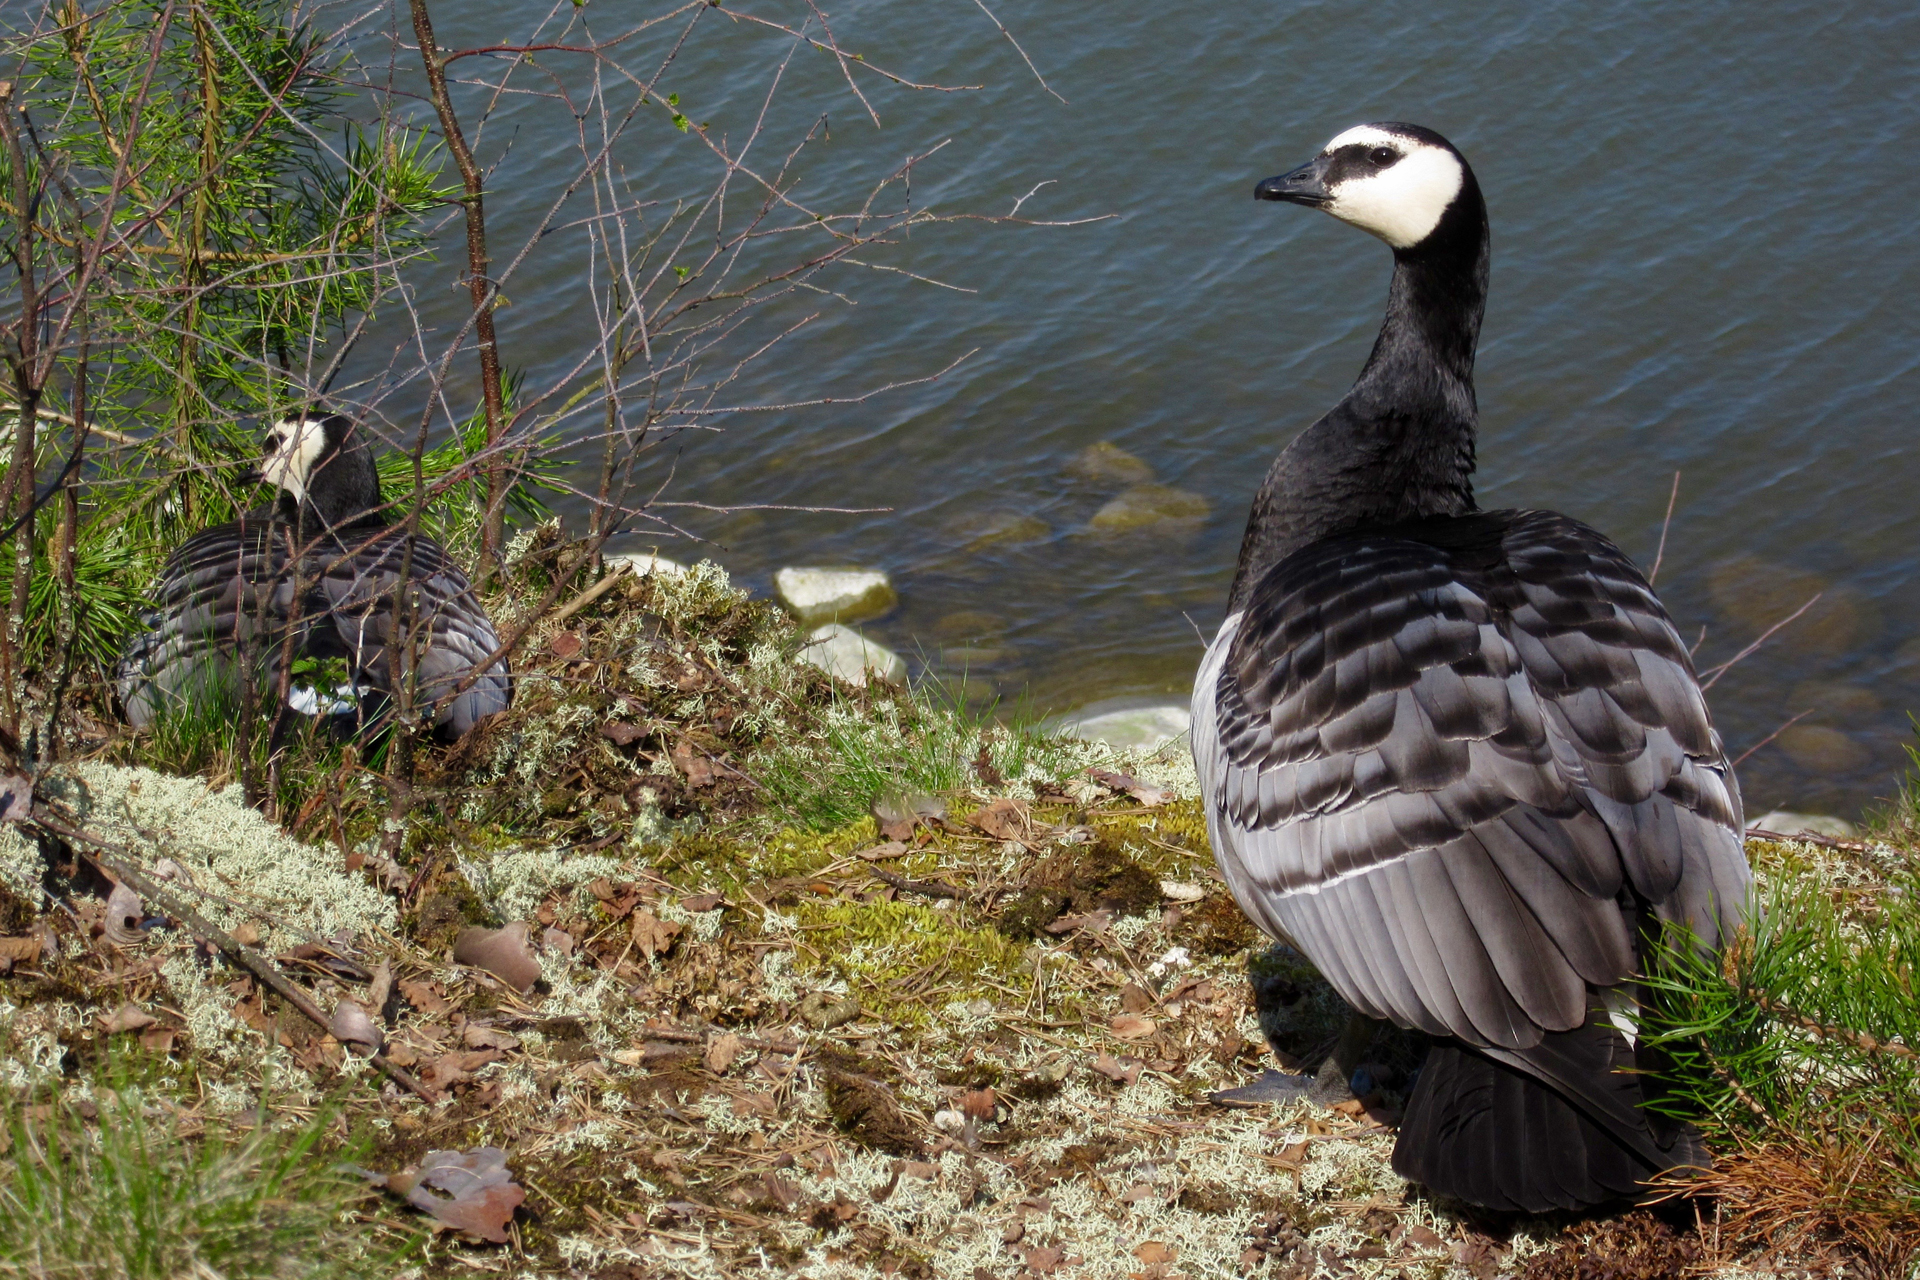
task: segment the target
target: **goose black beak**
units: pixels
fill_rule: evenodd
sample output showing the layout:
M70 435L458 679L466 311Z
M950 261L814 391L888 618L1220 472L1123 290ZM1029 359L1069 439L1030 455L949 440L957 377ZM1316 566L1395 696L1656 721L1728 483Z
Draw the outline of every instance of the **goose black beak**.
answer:
M1283 174L1266 179L1257 185L1254 193L1257 199L1289 202L1317 208L1326 205L1332 198L1325 182L1327 158L1322 156Z
M238 484L245 486L252 486L264 483L263 464L255 463L241 471L236 478Z

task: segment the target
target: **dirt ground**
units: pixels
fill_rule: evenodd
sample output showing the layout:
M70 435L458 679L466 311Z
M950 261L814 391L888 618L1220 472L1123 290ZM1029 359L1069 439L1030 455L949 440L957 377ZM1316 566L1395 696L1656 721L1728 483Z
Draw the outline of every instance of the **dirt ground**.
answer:
M1430 1199L1388 1167L1403 1085L1423 1050L1416 1037L1384 1032L1372 1047L1366 1096L1337 1108L1218 1105L1212 1093L1319 1060L1346 1015L1308 965L1250 929L1213 870L1190 768L1178 759L1073 759L1009 783L984 739L967 785L893 801L828 833L757 819L744 746L771 697L740 673L768 665L769 620L710 590L699 607L736 629L731 648L681 633L683 619L649 597L545 639L546 683L525 682L521 736L467 749L470 789L394 846L365 816L315 802L285 830L242 802L238 788L102 761L58 767L37 783L46 811L85 840L60 840L0 825L0 1081L19 1091L56 1083L82 1105L113 1069L182 1140L335 1105L337 1137L370 1140L360 1159L383 1174L418 1167L433 1153L501 1149L508 1182L437 1222L392 1197L366 1200L364 1220L428 1225L411 1276L920 1278L1495 1277L1567 1278L1850 1274L1839 1256L1740 1255L1697 1201L1597 1219L1495 1219ZM140 866L201 923L101 878L94 857ZM324 1026L221 953L210 929L286 980ZM637 642L654 646L624 687L581 666ZM511 840L479 819L505 810L527 834Z

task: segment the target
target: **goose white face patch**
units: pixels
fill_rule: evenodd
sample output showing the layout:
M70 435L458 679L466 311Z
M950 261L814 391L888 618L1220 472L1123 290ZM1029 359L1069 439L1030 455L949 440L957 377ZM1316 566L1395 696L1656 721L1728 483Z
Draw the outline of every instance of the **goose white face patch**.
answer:
M261 480L285 491L298 502L305 499L307 481L326 447L325 429L321 421L313 419L279 421L267 434L274 444L260 468Z
M1358 126L1334 138L1322 151L1329 157L1352 147L1356 163L1337 166L1342 175L1328 183L1329 201L1322 207L1332 215L1377 236L1398 250L1412 247L1432 232L1464 183L1464 170L1451 151L1370 126ZM1378 167L1364 158L1381 149L1391 150L1398 158Z

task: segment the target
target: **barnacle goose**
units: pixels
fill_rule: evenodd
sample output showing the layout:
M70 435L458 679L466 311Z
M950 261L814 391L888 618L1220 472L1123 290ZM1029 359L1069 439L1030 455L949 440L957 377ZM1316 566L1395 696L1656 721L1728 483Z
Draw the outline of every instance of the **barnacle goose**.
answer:
M231 686L240 653L251 649L263 679L276 680L282 660L339 660L348 682L337 690L294 689L288 705L307 714L329 716L337 726L361 727L385 715L397 665L412 664L416 706L430 712L439 735L456 738L510 702L510 672L502 659L461 689L474 668L500 646L496 631L460 568L436 540L390 527L373 458L357 425L339 414L303 413L278 422L266 432L266 457L252 477L279 489L275 501L192 536L172 554L155 591L157 606L125 648L117 673L117 690L129 721L137 728L208 690ZM415 638L409 652L392 653L404 625ZM403 568L408 585L407 610L397 610Z
M1388 242L1396 258L1384 323L1367 363L1347 396L1278 454L1253 505L1225 618L1195 681L1192 742L1217 861L1238 903L1260 927L1300 949L1355 1011L1435 1037L1400 1128L1393 1167L1433 1190L1500 1211L1580 1208L1634 1195L1655 1172L1707 1161L1694 1131L1648 1111L1650 1050L1635 1037L1636 977L1645 945L1665 921L1687 926L1707 950L1729 939L1750 899L1740 797L1685 646L1642 573L1601 533L1550 511L1478 511L1471 490L1477 414L1472 372L1488 277L1487 213L1474 175L1455 147L1427 128L1384 122L1343 132L1309 163L1257 185L1256 197L1317 207ZM1342 1089L1373 1024L1356 1019L1319 1075Z

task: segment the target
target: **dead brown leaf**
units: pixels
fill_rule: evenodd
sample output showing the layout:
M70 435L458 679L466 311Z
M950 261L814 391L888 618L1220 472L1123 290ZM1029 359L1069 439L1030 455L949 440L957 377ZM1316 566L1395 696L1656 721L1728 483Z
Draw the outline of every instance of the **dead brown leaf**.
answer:
M1121 1004L1123 1012L1133 1014L1142 1014L1154 1006L1154 997L1149 991L1135 983L1127 983L1121 988Z
M453 950L453 962L481 969L500 978L522 994L530 990L541 975L539 963L530 944L527 924L516 921L500 929L468 928L457 937Z
M402 995L414 1009L427 1016L437 1016L449 1012L452 1006L442 995L434 984L426 981L402 980L397 985Z
M1157 1240L1146 1240L1132 1250L1133 1256L1148 1266L1169 1264L1176 1260L1179 1252L1177 1248Z
M583 642L580 636L571 632L562 632L555 635L549 642L549 647L555 656L563 660L571 660L583 649Z
M14 964L32 965L38 961L43 949L43 939L38 933L20 937L0 937L0 973L8 972Z
M686 777L688 786L694 788L704 788L714 784L714 770L707 758L687 739L682 738L676 741L669 750L669 758L677 769Z
M900 840L891 840L861 851L856 856L868 861L880 861L899 857L910 851L910 845Z
M1003 797L993 801L968 816L966 822L990 837L999 840L1022 840L1031 832L1031 820L1029 806L1021 800Z
M707 1045L704 1056L704 1066L716 1075L724 1075L741 1054L742 1048L741 1038L735 1033L727 1032L714 1037Z
M987 1121L994 1117L998 1103L997 1096L992 1088L983 1088L962 1093L957 1105L963 1114L976 1120Z
M1087 772L1091 778L1112 789L1125 792L1145 807L1155 807L1165 803L1172 797L1164 788L1142 782L1126 774L1091 767Z
M877 798L871 807L882 839L890 841L908 841L912 839L915 826L937 822L944 814L944 805L935 797L922 793Z
M1092 1070L1119 1084L1130 1085L1136 1081L1144 1068L1144 1064L1135 1059L1117 1059L1107 1054L1099 1054L1089 1065Z
M680 903L681 907L688 912L698 914L713 910L726 905L725 895L717 893L703 893L683 898Z
M163 1026L153 1026L140 1032L139 1041L143 1049L152 1052L166 1054L171 1052L179 1032L174 1028Z
M512 1181L505 1164L506 1153L500 1148L484 1147L467 1152L430 1151L419 1167L383 1177L369 1175L435 1219L439 1228L459 1231L490 1243L508 1243L507 1224L527 1193Z
M633 912L631 934L634 947L643 956L650 959L668 952L684 928L679 924L660 920L648 909L641 907Z
M329 1033L342 1044L350 1044L369 1054L376 1052L381 1048L384 1040L381 1030L365 1008L351 1000L342 999L337 1005L329 1024Z
M1053 934L1064 934L1084 927L1094 933L1104 932L1112 923L1115 914L1110 910L1104 908L1089 913L1062 915L1045 926L1046 932Z
M515 1036L496 1028L469 1023L462 1030L462 1040L468 1047L476 1049L490 1049L511 1050L519 1047L520 1042Z
M1157 1029L1157 1023L1152 1019L1133 1014L1122 1014L1112 1019L1109 1028L1118 1037L1124 1039L1141 1039L1152 1035Z
M144 1012L131 1002L124 1002L112 1015L96 1016L96 1021L102 1031L112 1034L130 1031L138 1031L157 1025L158 1019Z
M643 736L645 731L640 727L625 721L611 720L602 725L601 731L602 735L617 745L622 746L630 745Z
M32 799L32 779L26 775L18 773L0 774L0 822L23 822L31 817Z

